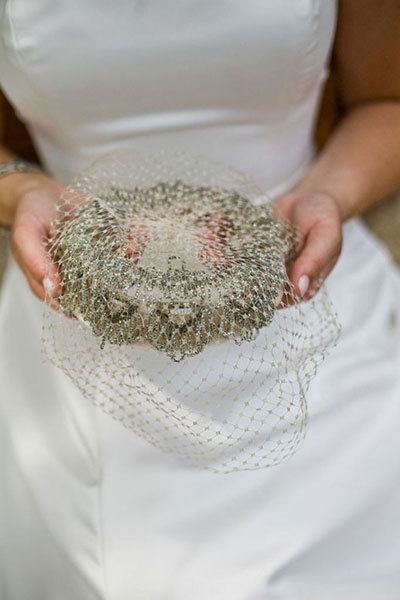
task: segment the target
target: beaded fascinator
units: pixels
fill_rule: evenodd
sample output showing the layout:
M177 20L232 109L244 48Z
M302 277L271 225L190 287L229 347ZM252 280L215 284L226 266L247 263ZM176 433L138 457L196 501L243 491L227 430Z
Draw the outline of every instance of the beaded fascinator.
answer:
M323 288L308 302L300 302L287 276L286 267L295 256L297 240L293 231L273 214L270 202L249 178L225 166L177 152L141 153L123 150L98 160L69 186L59 202L47 250L58 268L61 284L58 313L46 307L43 338L44 351L49 359L71 377L85 398L159 448L175 455L187 464L218 472L261 468L278 464L295 451L303 436L307 419L306 390L327 350L336 340L338 329L335 314Z

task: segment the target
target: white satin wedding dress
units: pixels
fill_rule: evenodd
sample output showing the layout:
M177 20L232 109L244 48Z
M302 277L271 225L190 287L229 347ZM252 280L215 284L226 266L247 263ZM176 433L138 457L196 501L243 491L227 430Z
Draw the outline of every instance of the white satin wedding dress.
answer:
M309 394L310 419L306 441L294 457L277 468L221 476L184 467L92 407L57 369L40 361L41 308L15 264L10 265L0 300L0 596L2 600L392 600L400 599L400 352L399 313L400 275L383 248L357 220L346 224L343 254L327 284L344 330L338 345L320 370ZM28 125L47 169L65 183L98 155L125 145L146 149L177 148L208 155L247 172L274 197L290 188L302 175L313 157L312 132L335 30L336 6L332 0L0 0L0 85Z

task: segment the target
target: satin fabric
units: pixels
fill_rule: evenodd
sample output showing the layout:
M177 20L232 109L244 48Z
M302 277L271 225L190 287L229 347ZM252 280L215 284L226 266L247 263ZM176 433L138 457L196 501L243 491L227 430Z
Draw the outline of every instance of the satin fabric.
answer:
M400 597L400 446L399 438L400 394L399 274L385 251L357 220L346 224L343 253L327 284L343 328L340 342L320 370L309 393L310 421L305 442L294 458L276 468L221 476L185 468L89 405L64 374L40 360L41 308L14 263L10 264L0 299L0 527L0 598L7 600L126 600L134 598L150 600L396 600ZM65 182L99 155L126 144L144 148L174 147L201 152L249 173L272 197L282 193L301 177L313 156L312 130L335 29L336 8L334 0L133 0L77 0L2 0L0 70L1 85L30 128L48 170Z

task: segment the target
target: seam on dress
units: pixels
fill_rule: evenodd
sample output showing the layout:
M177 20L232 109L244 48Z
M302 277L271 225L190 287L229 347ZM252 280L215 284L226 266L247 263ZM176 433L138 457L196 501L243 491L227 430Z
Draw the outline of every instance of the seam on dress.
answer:
M8 3L8 0L0 0L0 18L3 18L4 14L6 11L6 7Z
M309 40L305 45L305 49L301 59L303 59L301 72L299 73L298 86L298 90L294 98L296 104L298 104L304 97L313 80L314 61L312 60L312 56L315 52L319 43L320 20L321 8L320 0L311 0L311 7L310 24L308 32Z
M16 25L15 26L16 19L13 10L15 7L15 0L5 0L4 11L4 16L8 23L12 45L12 50L15 60L15 64L22 74L27 85L30 89L35 99L35 101L41 108L41 110L46 112L46 118L51 120L51 127L56 131L58 131L58 120L54 117L51 109L48 104L47 100L43 97L35 84L34 79L25 67L25 63L19 49L19 38Z

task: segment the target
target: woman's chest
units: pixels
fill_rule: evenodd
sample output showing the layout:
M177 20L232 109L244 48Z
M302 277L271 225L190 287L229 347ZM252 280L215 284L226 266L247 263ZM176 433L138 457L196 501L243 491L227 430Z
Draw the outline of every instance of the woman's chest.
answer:
M211 111L240 112L247 115L286 113L313 88L321 75L331 45L335 19L335 0L114 0L59 0L3 0L2 36L5 68L1 72L2 83L25 118L38 124L46 118L46 106L55 119L61 112L65 121L77 122L130 114L144 115L172 111L195 111L199 108Z

